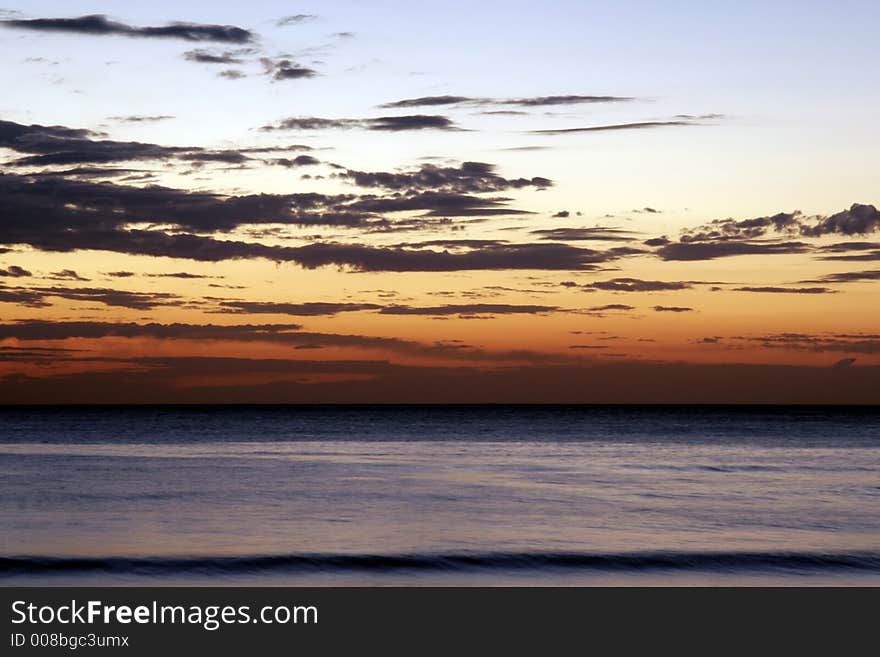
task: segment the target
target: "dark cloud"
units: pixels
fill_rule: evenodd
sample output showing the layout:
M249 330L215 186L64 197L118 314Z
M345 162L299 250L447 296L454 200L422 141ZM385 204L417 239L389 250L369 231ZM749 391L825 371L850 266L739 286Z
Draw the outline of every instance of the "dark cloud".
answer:
M732 289L734 291L760 293L798 294L822 294L835 293L835 290L824 287L810 287L792 288L772 286L767 286L751 287L747 286Z
M464 193L473 193L492 192L529 187L545 188L553 185L549 179L541 177L508 179L497 174L493 164L477 162L464 162L458 167L439 167L432 164L423 164L417 171L403 172L368 172L349 170L335 175L362 187L377 187L394 190L412 190L425 189Z
M26 288L15 287L11 288L0 282L0 303L9 303L34 308L46 307L50 305L45 299L45 295L39 293Z
M741 255L763 255L804 253L813 249L809 244L797 241L761 240L770 233L781 233L791 236L808 234L809 228L800 212L782 212L774 215L739 221L732 219L717 219L703 226L684 232L677 243L664 237L645 241L646 245L659 247L656 252L663 260L706 260Z
M819 247L817 250L821 252L834 253L847 253L853 251L857 251L880 250L880 242L840 242L838 243L832 244Z
M509 243L505 240L477 239L437 239L435 240L427 240L415 242L407 242L393 245L398 248L417 248L440 247L452 249L476 249L493 246L498 246Z
M816 250L822 253L831 254L819 256L819 260L832 261L857 262L874 261L880 261L880 242L843 242L820 247Z
M146 274L147 277L160 278L172 278L193 280L198 279L207 279L224 278L221 276L214 276L190 273L191 272L171 272L169 273ZM131 272L116 272L110 275L118 276L121 274L127 275Z
M874 251L843 255L825 256L819 258L820 260L833 261L857 262L880 261L880 249Z
M533 134L556 135L561 135L579 133L641 129L649 129L676 126L691 126L696 124L685 121L654 121L650 122L643 122L572 128L560 129L542 129L528 131Z
M498 270L590 270L595 268L595 263L608 261L609 255L600 252L557 244L527 244L494 246L458 253L338 244L314 244L296 249L296 258L299 263L308 268L330 265L347 266L356 271L433 271Z
M313 117L290 117L281 121L274 125L264 125L259 129L264 132L286 130L316 130L336 128L347 128L358 127L362 121L355 119L332 119Z
M273 302L224 301L220 303L220 311L235 314L278 314L296 316L324 316L333 315L344 312L352 312L381 309L379 305L367 303L343 303L315 302L295 303Z
M843 283L880 280L880 270L866 270L860 271L833 273L823 276L816 280L812 280L800 281L804 283Z
M230 70L225 70L218 73L218 77L222 77L226 79L234 80L243 78L248 76L241 71L233 69L228 69Z
M853 204L849 209L820 219L813 225L802 226L801 231L802 235L814 237L831 234L853 235L874 232L880 229L880 213L875 206L866 204Z
M202 232L223 231L250 224L323 225L390 229L396 225L381 215L386 213L417 212L447 224L450 217L474 217L523 214L521 210L508 207L509 199L448 192L418 192L386 196L325 195L314 193L279 195L265 194L226 197L206 192L193 192L156 186L140 187L76 180L54 175L33 174L23 175L0 174L0 203L4 209L4 231L0 239L9 244L28 244L46 250L97 249L156 255L187 256L178 250L188 246L195 250L211 248L213 255L208 259L226 259L218 254L225 252L231 257L245 257L248 250L255 256L287 260L295 253L289 249L253 244L217 241L192 235L170 235L162 231L126 229L133 224L171 224L182 230ZM505 185L520 186L522 182L476 175L467 184L484 187ZM199 153L209 160L236 161L238 152ZM401 228L414 229L426 224L428 220L408 219ZM532 179L529 183L544 184L544 179ZM457 185L469 179L459 176Z
M451 271L489 269L527 269L588 270L622 255L614 251L604 252L555 243L502 245L454 253L326 242L297 247L275 246L195 235L126 228L131 223L160 221L199 231L229 230L239 225L258 223L316 224L364 226L369 213L421 210L432 216L474 216L511 214L517 211L502 207L503 199L483 199L466 195L425 193L397 198L343 199L348 204L327 206L334 200L317 194L279 196L263 195L223 198L211 194L152 187L145 189L51 178L0 175L0 198L6 209L3 239L12 244L19 243L50 251L101 250L138 255L175 257L209 262L245 258L262 258L283 262L294 262L308 268L336 265L358 271Z
M789 213L779 213L775 215L737 221L733 219L714 220L706 225L686 231L681 238L681 242L707 242L731 240L749 240L762 237L771 232L794 234L798 234L803 218L799 211Z
M177 22L155 27L137 27L109 20L105 15L88 15L74 18L21 19L0 21L0 25L11 28L30 30L34 31L71 33L96 36L115 35L134 37L163 38L173 38L191 41L207 41L233 43L247 43L253 41L255 36L251 31L235 26Z
M202 191L187 191L154 185L139 187L77 179L58 171L20 175L0 174L0 203L4 212L4 230L0 242L7 244L27 244L47 251L106 250L132 254L190 258L205 261L253 257L300 263L307 267L333 265L367 271L453 271L462 269L513 268L591 269L593 264L621 257L623 252L580 249L561 244L488 246L452 254L410 249L326 243L297 247L271 246L191 234L231 230L252 224L319 225L355 227L371 230L414 230L441 225L451 226L451 218L513 215L525 213L509 206L509 197L482 197L477 194L513 188L549 186L552 181L539 177L511 179L501 177L490 163L466 162L457 168L425 166L415 171L393 173L342 171L356 183L384 185L393 195L328 195L312 193L225 196ZM240 164L249 161L246 152L271 149L211 150L101 139L101 134L85 129L0 122L0 145L31 155L28 164L83 162L104 163L128 159L174 159L197 164L209 162ZM384 214L420 213L418 217L390 221ZM311 156L300 156L290 161L299 165L312 164ZM101 167L90 167L89 176L99 176ZM418 117L388 117L394 121L426 118ZM372 124L386 119L366 119ZM172 226L163 231L154 225ZM398 129L390 124L381 129Z
M55 176L0 174L0 205L3 209L5 224L0 243L27 243L50 250L70 250L63 245L68 238L75 248L89 248L85 234L90 234L99 241L122 237L122 233L116 234L124 225L135 223L168 223L196 231L230 230L243 224L280 223L298 225L366 225L369 216L348 207L357 198L352 196L330 197L319 194L259 195L225 197L207 192L193 192L156 186L143 188L116 184L67 179ZM208 159L226 160L225 153L209 154Z
M430 96L400 100L379 105L380 108L387 109L405 108L452 105L472 102L476 99L464 96L444 95L438 96Z
M478 362L520 361L525 362L556 362L570 360L558 355L522 350L503 352L489 352L467 347L450 349L448 341L428 344L390 337L303 332L299 324L253 324L237 325L132 323L84 321L56 322L41 320L24 320L0 325L0 339L15 338L21 341L61 340L71 338L101 339L106 338L149 338L163 340L225 341L251 343L271 343L297 348L314 349L328 347L352 347L452 359L464 358Z
M669 306L664 306L658 305L653 307L654 312L669 312L676 313L693 312L694 308L687 307Z
M61 126L25 125L8 121L0 121L0 147L31 156L7 162L11 166L44 166L78 164L106 164L118 162L142 160L163 160L176 159L185 161L218 162L241 164L249 159L244 153L308 148L303 146L214 150L191 146L168 146L139 142L128 142L105 139L105 135L91 130ZM102 168L95 166L56 171L42 171L40 175L108 177L116 176L126 173L139 173L139 169ZM118 121L141 122L172 118L163 116L110 117Z
M320 164L320 160L312 156L306 155L301 155L292 159L286 158L276 158L269 161L273 164L290 168L305 166L311 166Z
M15 265L11 265L4 269L0 268L0 277L28 277L33 276L31 272L19 266Z
M673 242L664 237L646 241L648 246L659 246L657 253L664 260L704 260L737 255L758 254L779 254L802 253L813 249L806 243L794 241L759 240L772 233L783 234L788 237L820 237L833 234L851 235L871 233L880 229L880 212L872 205L854 204L848 209L830 216L808 217L797 211L737 221L733 219L714 220L700 227L684 232L678 242ZM841 260L874 260L873 254L852 256L826 256L822 259ZM821 247L820 251L847 250L841 244Z
M693 241L669 243L659 248L656 253L664 260L686 261L705 260L742 255L765 255L796 254L808 252L812 249L808 244L796 241L774 242L736 241L706 242Z
M537 314L558 311L558 307L552 306L530 305L492 304L455 304L442 306L424 307L417 307L402 305L395 305L382 308L378 313L390 315L417 315L440 316L448 315L521 314Z
M604 227L595 227L591 228L563 228L543 229L530 231L531 234L540 236L541 240L580 241L633 241L632 233L621 229ZM563 216L561 214L553 216ZM567 212L564 216L568 216Z
M505 197L479 197L468 194L449 192L422 191L404 195L395 195L387 197L364 197L350 202L346 206L349 211L373 214L420 211L425 212L424 216L435 217L460 217L528 214L528 212L509 208L506 203L512 199Z
M53 297L73 301L84 301L101 303L107 306L112 306L137 310L148 310L161 306L176 306L183 305L179 295L160 292L131 292L106 288L74 287L34 287L14 289L6 288L10 292L19 292L22 296L21 304L27 306L45 306L50 304L45 300Z
M563 210L564 211L559 211L553 214L551 218L568 218L570 215L569 211Z
M51 363L63 358L70 357L78 353L81 350L63 348L33 347L0 346L0 362L46 362Z
M598 281L585 284L581 287L608 291L623 292L642 292L667 291L688 289L692 287L692 282L684 281L663 281L645 280L633 278L615 278L605 281Z
M630 311L635 309L635 307L630 305L624 304L605 304L607 305L596 306L589 308L587 312L594 313L600 313L610 311Z
M161 306L175 306L182 305L182 301L178 295L167 293L137 292L125 291L106 288L72 288L55 286L51 287L12 288L5 287L0 290L7 294L0 294L0 301L6 301L26 306L39 307L50 305L46 299L53 298L59 298L73 301L88 302L97 302L108 306L119 307L141 310L147 310Z
M60 271L51 273L48 278L52 280L59 280L88 281L91 280L80 275L75 270L65 269Z
M409 116L390 116L365 119L368 129L372 130L389 131L404 131L430 129L451 130L458 129L450 119L444 116L434 115L411 115Z
M815 335L795 333L781 333L758 336L735 336L729 339L760 344L762 348L779 349L787 349L820 353L829 352L862 353L867 354L880 354L880 336L867 334L835 335Z
M437 115L405 115L403 116L392 116L358 119L350 119L346 118L332 119L313 117L292 117L285 119L274 125L265 125L260 128L261 131L296 130L348 129L357 128L379 131L407 131L428 129L455 130L460 130L448 117Z
M32 155L8 163L15 166L52 165L64 165L84 163L109 163L123 161L165 159L201 149L173 147L137 142L123 142L104 139L99 139L100 134L90 130L69 128L61 126L24 125L0 120L0 147Z
M24 341L62 340L73 338L97 339L106 337L206 340L230 340L247 342L260 341L284 341L302 326L295 324L247 325L232 326L183 324L179 323L169 324L150 323L146 324L109 322L71 321L56 322L45 320L28 320L17 322L0 324L0 339L13 338Z
M857 358L845 358L838 361L832 365L832 369L845 369L850 367L856 362Z
M227 150L223 151L202 151L191 153L187 153L180 156L181 160L192 162L219 162L231 164L240 164L248 161L250 159L239 151L233 150Z
M554 96L547 96L523 98L511 99L500 101L495 101L499 104L506 104L532 107L541 106L560 105L604 103L629 102L635 98L612 96L582 95L556 95Z
M148 310L162 306L176 306L181 305L180 298L177 294L148 292L133 292L102 288L38 288L39 292L48 296L77 301L97 302L108 306L121 307L140 310Z
M312 78L317 76L317 71L313 69L299 65L287 59L283 59L274 62L270 71L273 80L278 81L303 79Z
M233 51L229 51L217 53L201 49L195 49L184 53L183 56L186 60L199 63L222 64L240 64L243 60Z
M113 272L107 272L106 275L111 277L118 278L125 278L132 277L136 275L134 272L128 271L117 271Z

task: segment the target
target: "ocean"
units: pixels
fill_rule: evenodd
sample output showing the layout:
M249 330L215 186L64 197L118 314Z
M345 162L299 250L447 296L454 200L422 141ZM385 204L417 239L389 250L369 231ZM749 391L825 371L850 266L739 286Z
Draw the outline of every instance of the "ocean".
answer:
M600 406L389 406L188 406L0 407L0 585L603 585L880 585L880 407Z

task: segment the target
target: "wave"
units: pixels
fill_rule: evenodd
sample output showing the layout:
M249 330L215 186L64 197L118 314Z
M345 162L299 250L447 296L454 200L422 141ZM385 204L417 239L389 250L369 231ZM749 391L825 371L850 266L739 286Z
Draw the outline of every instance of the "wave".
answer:
M486 552L477 553L344 554L340 553L255 555L245 556L139 557L78 557L20 556L0 557L0 576L68 574L185 575L230 575L267 572L324 572L347 571L376 572L403 571L459 572L476 571L538 571L564 569L607 572L682 571L731 573L771 571L783 572L866 571L880 573L880 552L826 553L792 552L650 552L628 553L540 552Z

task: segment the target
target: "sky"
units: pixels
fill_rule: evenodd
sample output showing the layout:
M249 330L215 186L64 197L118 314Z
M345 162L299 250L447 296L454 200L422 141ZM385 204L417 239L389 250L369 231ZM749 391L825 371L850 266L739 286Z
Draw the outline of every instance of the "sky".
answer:
M352 403L880 403L880 223L878 174L880 83L877 2L439 2L164 2L4 2L0 14L0 277L0 403Z

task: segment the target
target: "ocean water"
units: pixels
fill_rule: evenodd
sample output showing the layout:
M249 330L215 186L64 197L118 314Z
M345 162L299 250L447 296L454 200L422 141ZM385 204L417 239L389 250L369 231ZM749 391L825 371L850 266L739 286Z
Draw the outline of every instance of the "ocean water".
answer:
M91 584L439 585L742 584L880 584L880 407L332 406L0 407L0 585Z

